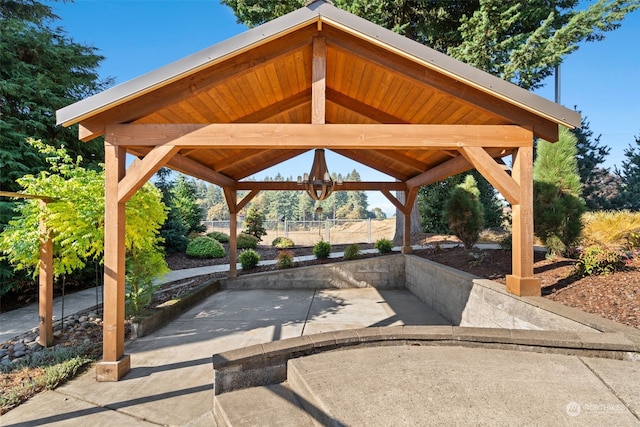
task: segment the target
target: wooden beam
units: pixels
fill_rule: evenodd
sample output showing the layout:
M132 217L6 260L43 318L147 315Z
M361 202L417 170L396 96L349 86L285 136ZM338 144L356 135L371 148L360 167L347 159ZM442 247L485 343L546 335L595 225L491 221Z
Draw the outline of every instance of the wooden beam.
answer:
M319 36L314 36L313 41L312 72L312 89L311 122L314 124L324 124L326 119L326 38Z
M50 232L47 228L46 221L43 216L40 220L39 228L40 236L39 282L39 344L45 347L50 347L53 343L53 245ZM41 199L40 202L40 210L46 209L47 202Z
M242 210L260 191L259 189L254 189L250 191L250 193L243 197L243 199L239 202L238 202L235 210L238 212Z
M385 189L379 191L384 195L400 212L404 213L405 209L405 205L401 202L393 195L392 195L390 191L389 191Z
M512 148L533 146L529 131L518 126L504 125L415 125L393 124L327 124L321 125L260 123L262 124L184 124L112 125L107 128L109 139L114 145L125 146L153 146L170 144L186 148L213 147L220 148L227 147L237 149L274 148L279 149L310 149L317 148L340 149L357 149L370 148L384 150L395 150L420 148L446 150L456 150L468 146Z
M367 156L367 150L343 149L331 149L336 153L360 163L392 177L401 181L408 179L410 175L398 172L396 169L392 168L390 164Z
M421 173L425 171L427 167L425 163L398 151L388 150L371 150L376 153L401 163L415 170L416 172Z
M439 165L417 176L406 181L407 188L409 189L416 188L446 179L448 177L464 172L473 168L472 164L462 156L458 156Z
M227 188L223 188L225 199L227 203L230 214L230 231L229 254L229 268L228 277L237 277L237 213L237 192L235 189Z
M461 150L461 153L482 175L488 181L502 194L509 203L514 204L519 204L520 188L513 178L481 147L466 147Z
M119 202L126 203L135 193L139 189L160 169L168 162L170 158L178 152L181 148L171 145L165 145L156 147L141 160L137 159L133 162L127 171L125 177L119 182L118 189L118 198Z
M205 166L195 161L183 156L176 154L165 164L170 168L221 187L235 188L236 181Z
M296 109L311 99L311 90L304 90L280 101L247 115L235 120L234 123L255 123L262 122L270 118L287 112Z
M361 182L347 181L340 185L336 185L334 191L405 191L405 186L403 182ZM286 181L239 181L236 187L237 190L252 190L275 191L304 191L304 186L296 184L298 182Z

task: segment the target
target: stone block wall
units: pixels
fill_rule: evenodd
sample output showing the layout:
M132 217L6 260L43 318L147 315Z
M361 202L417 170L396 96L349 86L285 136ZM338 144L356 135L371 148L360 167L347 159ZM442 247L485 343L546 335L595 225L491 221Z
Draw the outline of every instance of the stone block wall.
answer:
M224 289L311 289L334 288L352 288L373 287L382 289L403 288L405 281L405 263L403 255L390 255L392 256L376 257L328 264L247 275L241 275L236 278L223 280L221 284Z

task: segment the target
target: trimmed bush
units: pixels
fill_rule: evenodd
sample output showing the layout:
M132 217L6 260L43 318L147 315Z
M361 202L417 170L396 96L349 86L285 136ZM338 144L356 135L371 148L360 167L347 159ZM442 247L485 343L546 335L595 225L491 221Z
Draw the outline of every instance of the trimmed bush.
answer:
M243 270L248 270L256 267L260 260L260 256L257 252L252 249L247 249L240 254L238 258Z
M291 248L295 246L295 243L290 238L284 237L277 237L277 238L273 240L272 245L277 248L282 249Z
M321 240L314 245L313 250L313 254L319 259L324 259L328 258L331 252L331 246L329 242L326 242Z
M216 240L221 243L229 243L230 239L230 236L224 233L215 231L214 232L208 233L207 236L212 238Z
M381 253L389 253L392 251L393 247L393 242L390 240L385 238L381 238L375 242L374 247Z
M226 255L226 251L220 242L210 237L202 236L194 239L187 244L186 254L191 257L204 259L217 258L221 258Z
M623 269L625 265L625 257L621 252L603 247L599 246L588 246L580 255L576 267L575 274L580 277L592 275L606 275Z
M344 253L344 259L346 260L350 260L357 259L360 255L360 249L359 245L355 244L351 244L346 247Z
M478 242L480 233L483 229L484 213L482 204L479 199L480 192L477 187L477 183L475 179L472 175L467 175L464 182L456 186L452 192L450 197L445 206L445 215L448 220L449 227L453 232L463 243L465 248L469 250Z
M237 248L240 249L256 249L259 241L257 237L250 235L242 233L238 235L237 240Z
M285 251L280 251L277 257L276 262L276 267L279 269L291 268L295 266L294 258L294 254L292 251L284 250Z

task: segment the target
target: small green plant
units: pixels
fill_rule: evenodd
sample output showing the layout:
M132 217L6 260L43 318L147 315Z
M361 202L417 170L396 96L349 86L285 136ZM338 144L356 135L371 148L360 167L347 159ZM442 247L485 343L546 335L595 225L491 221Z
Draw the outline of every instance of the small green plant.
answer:
M226 255L226 251L220 242L210 237L202 236L191 240L187 246L186 253L190 257L206 259L215 258L221 258Z
M385 238L381 238L375 242L374 247L381 253L388 253L392 251L393 247L393 242L390 240Z
M359 245L355 244L351 244L346 247L344 253L344 259L346 260L350 260L357 259L360 255L360 249Z
M243 270L249 270L256 267L260 260L260 256L255 250L251 249L247 249L240 254L238 258Z
M213 238L214 239L221 243L229 243L230 239L230 236L226 234L221 232L214 231L212 232L207 234L207 237Z
M625 256L620 252L596 245L585 248L580 255L575 268L575 274L579 277L583 277L591 275L606 275L624 269L625 263Z
M478 241L483 228L484 216L483 205L479 198L480 194L475 178L471 175L467 175L464 182L456 186L453 190L449 199L445 205L445 215L448 221L449 227L458 238L463 242L465 249L471 250Z
M319 259L324 259L328 258L331 252L331 246L329 242L324 242L326 241L321 240L314 245L313 250L313 254Z
M284 237L277 237L277 238L273 240L272 245L277 248L282 249L291 248L295 246L295 243L290 238Z
M468 254L470 259L469 264L470 266L477 267L481 265L488 254L487 253L483 251L477 252L470 251Z
M511 251L512 249L512 234L510 233L504 237L500 242L500 246L503 251Z
M279 269L291 268L295 266L294 257L295 254L291 251L287 250L279 251L276 261L276 267Z
M259 241L257 237L244 233L240 233L237 238L237 249L256 249Z
M125 295L126 312L128 316L137 315L151 303L153 296L159 285L155 283L154 278L169 271L163 255L159 251L143 250L143 251L127 256L126 270Z

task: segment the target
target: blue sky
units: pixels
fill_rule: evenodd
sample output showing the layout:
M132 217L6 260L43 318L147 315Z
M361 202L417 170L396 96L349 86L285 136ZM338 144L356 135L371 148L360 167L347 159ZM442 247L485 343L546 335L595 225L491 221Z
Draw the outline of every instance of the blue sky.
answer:
M58 23L75 41L95 46L106 59L100 69L100 75L114 77L117 83L122 83L245 31L246 27L238 24L230 8L219 4L217 0L78 0L74 3L49 3L61 19ZM576 107L586 116L595 135L602 134L601 143L612 148L606 166L620 165L624 149L634 141L634 136L640 136L640 10L629 15L618 30L608 33L604 41L584 44L567 58L562 66L561 103L570 108ZM387 176L346 159L329 153L326 158L330 171L345 174L356 168L364 180L390 180ZM279 171L286 176L303 174L306 170L297 170L300 164L311 166L312 154L308 153L304 158L267 171L271 177ZM390 215L396 210L381 194L369 193L370 208L378 206ZM552 77L544 88L536 92L549 100L555 97ZM263 174L255 177L261 180Z

